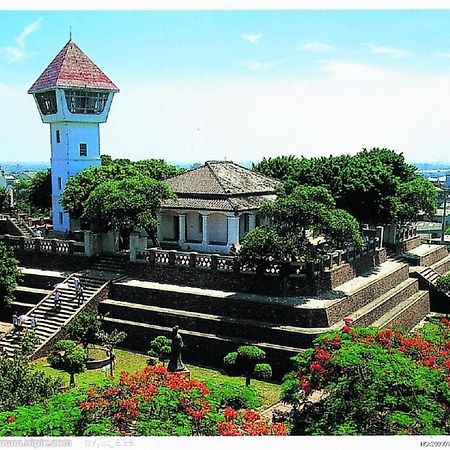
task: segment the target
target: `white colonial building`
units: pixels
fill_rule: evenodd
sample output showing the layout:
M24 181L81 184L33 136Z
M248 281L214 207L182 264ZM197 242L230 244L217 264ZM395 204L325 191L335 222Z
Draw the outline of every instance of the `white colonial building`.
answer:
M237 247L245 234L263 221L258 215L259 209L264 201L276 199L275 191L280 182L271 178L228 161L207 161L204 165L165 180L171 187L177 196L177 200L167 200L163 201L158 220L157 238L163 244L174 244L182 249L206 252L229 253L230 248L233 244Z
M118 88L70 39L28 91L35 99L42 121L50 124L51 159L52 181L52 208L54 229L58 231L64 231L71 228L69 216L64 211L59 202L61 193L69 177L92 166L100 166L100 147L99 124L106 122L114 93L118 92Z

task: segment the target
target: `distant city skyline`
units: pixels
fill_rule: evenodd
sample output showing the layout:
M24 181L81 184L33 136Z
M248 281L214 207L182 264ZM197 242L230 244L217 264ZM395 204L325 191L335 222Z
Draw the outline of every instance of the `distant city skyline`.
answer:
M108 122L101 126L101 148L103 154L130 159L161 158L172 161L199 162L210 159L225 159L237 161L257 161L264 157L291 154L308 157L357 152L362 148L387 147L404 153L408 161L433 161L450 162L450 69L450 10L382 11L298 11L0 11L0 159L7 161L47 161L50 157L48 127L41 122L32 97L25 93L68 40L71 27L74 42L121 88L113 102Z

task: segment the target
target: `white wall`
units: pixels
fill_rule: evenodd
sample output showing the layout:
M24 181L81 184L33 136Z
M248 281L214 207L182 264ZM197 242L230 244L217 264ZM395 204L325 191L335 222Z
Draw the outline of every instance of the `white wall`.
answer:
M168 240L174 240L178 241L179 237L174 235L174 220L178 220L178 215L173 211L163 211L162 214L161 233L163 241Z
M186 223L187 237L187 241L202 241L203 237L203 233L200 233L199 224L202 219L202 215L195 211L190 211L186 213Z
M208 218L208 240L211 241L225 243L226 245L227 239L227 218L224 214L218 213L211 213Z

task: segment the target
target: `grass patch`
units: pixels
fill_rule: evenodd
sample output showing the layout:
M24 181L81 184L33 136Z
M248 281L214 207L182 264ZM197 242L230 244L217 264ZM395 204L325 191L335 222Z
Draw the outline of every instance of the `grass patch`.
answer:
M118 379L121 371L126 371L132 374L146 366L147 356L142 354L120 349L115 349L116 359L115 378ZM191 377L201 381L212 380L219 384L225 382L232 382L245 385L245 377L229 376L222 373L218 370L187 364L187 366L191 373ZM281 389L280 385L252 379L251 384L256 387L261 397L262 406L259 409L264 409L279 401ZM75 376L76 385L83 388L88 388L101 383L105 378L105 373L100 369L90 370ZM69 376L67 373L51 368L45 357L32 362L32 366L36 369L44 372L49 375L62 378L64 385L69 386ZM91 357L99 358L104 358L105 354L104 350L98 349L92 349L89 353Z

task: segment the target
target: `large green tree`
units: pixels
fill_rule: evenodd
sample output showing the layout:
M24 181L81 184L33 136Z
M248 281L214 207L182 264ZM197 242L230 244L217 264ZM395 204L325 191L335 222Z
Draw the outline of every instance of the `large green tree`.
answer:
M142 226L152 233L157 223L156 214L162 199L173 197L172 191L166 183L142 176L136 176L127 179L106 181L98 185L90 194L85 204L85 208L81 218L84 221L97 224L100 230L116 229L126 234L131 232L136 226Z
M450 359L447 346L450 335L449 320L445 320L438 324L428 324L416 333L405 333L400 330L369 328L350 328L346 326L339 332L326 333L314 341L314 347L293 358L296 370L286 375L282 388L282 400L295 407L294 434L321 435L377 435L408 434L413 435L448 434L450 430L449 403L450 399L449 376Z
M400 223L416 220L417 213L421 210L431 215L436 207L438 193L432 184L416 173L414 166L406 163L403 155L388 149L375 148L370 150L365 149L353 156L347 155L313 158L280 157L264 159L259 163L254 165L254 169L268 175L276 177L285 182L285 189L293 191L298 185L325 186L336 201L336 206L347 211L361 223L382 224L395 222Z
M47 210L51 208L52 204L51 196L52 192L51 179L51 169L47 169L49 170L37 172L31 180L29 187L29 193L28 195L31 206L36 209L41 210Z
M70 322L65 328L69 338L80 342L85 350L87 355L89 355L88 346L97 340L96 334L101 331L102 322L101 318L96 310L92 310L90 311L84 311L78 314L73 321Z
M307 257L315 257L319 251L325 251L350 245L354 245L360 248L363 244L357 221L346 211L336 208L336 202L327 190L323 187L303 186L299 185L289 195L281 192L277 200L265 202L261 208L261 214L270 218L272 229L265 227L257 227L244 237L239 253L242 262L262 269L272 261L287 260L285 261L298 260ZM322 235L326 240L320 247L312 242L312 238Z
M0 307L3 307L11 303L14 299L14 292L17 287L17 283L20 278L21 274L18 266L19 262L13 257L13 250L2 243L0 243Z
M114 364L115 358L114 353L114 349L127 337L127 333L115 329L108 333L102 329L98 334L97 332L97 338L101 341L102 345L107 351L109 356L110 362L110 375L113 376Z
M162 160L146 160L135 162L127 160L113 160L109 158L105 158L102 166L84 170L69 179L63 191L61 203L65 210L75 219L81 219L81 224L87 226L93 221L100 228L117 227L119 224L121 229L130 230L137 224L147 227L154 227L156 222L155 207L161 199L171 195L171 191L162 183L158 183L171 176L177 174L180 170ZM147 212L151 210L152 218ZM109 218L110 212L114 215ZM141 219L142 223L138 223Z
M48 361L53 368L67 372L70 376L70 386L75 387L75 374L84 372L86 368L87 355L84 349L71 340L61 340L56 343L52 352L48 357Z

